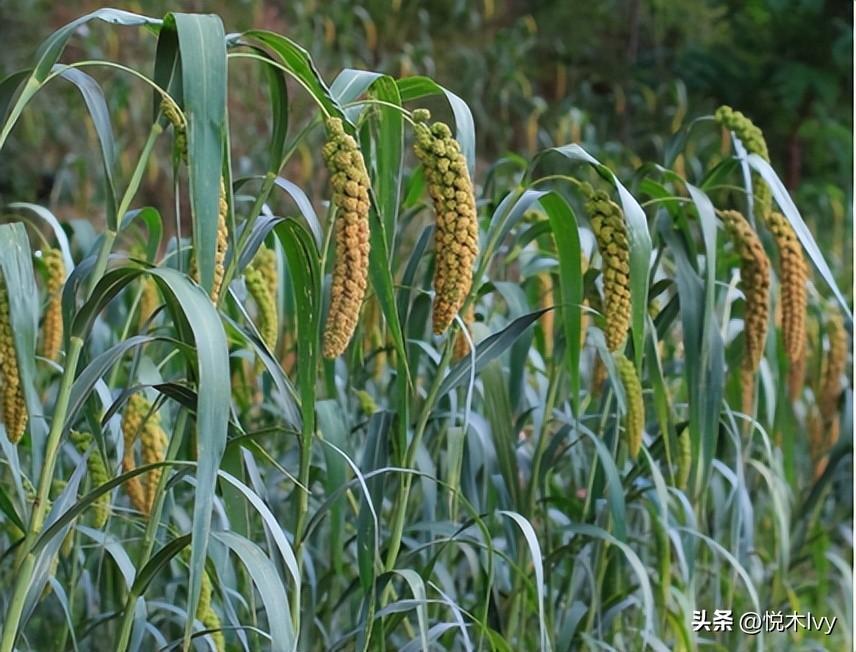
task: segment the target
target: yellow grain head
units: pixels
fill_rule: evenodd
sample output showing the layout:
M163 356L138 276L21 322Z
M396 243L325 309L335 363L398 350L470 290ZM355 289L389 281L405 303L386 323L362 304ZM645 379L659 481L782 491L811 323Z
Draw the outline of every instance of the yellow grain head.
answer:
M472 286L474 264L478 251L478 228L475 197L465 158L457 141L446 124L437 122L430 126L426 123L431 116L425 109L413 111L416 139L414 150L423 167L428 190L435 212L435 256L433 320L433 332L438 335L445 332L462 306Z
M5 280L0 275L0 381L2 381L2 416L7 436L12 443L17 443L25 432L28 419L28 415L20 379L17 357L12 330L9 300Z
M87 460L87 469L90 479L90 487L94 489L106 483L110 478L102 454L90 433L73 431L70 434L70 439L80 453L84 454L91 448L91 452ZM110 494L108 492L100 495L91 506L92 522L96 530L104 527L108 519Z
M848 335L841 314L837 309L833 309L828 316L827 327L828 346L823 376L818 398L818 407L825 422L838 421L838 402L843 389L842 378L846 371L848 356Z
M743 360L741 373L743 394L743 411L750 414L754 393L754 375L763 356L769 318L770 264L759 238L747 220L737 211L720 211L720 216L741 260L741 287L745 300L744 321L745 353Z
M213 608L212 603L213 586L207 570L202 577L200 596L196 614L196 618L201 622L206 629L213 630L220 630L222 625L219 616ZM209 634L214 642L217 652L224 652L225 648L225 638L222 631L216 631Z
M46 272L45 285L47 301L42 324L42 351L44 356L51 360L57 360L61 349L63 332L61 301L61 292L66 278L66 270L61 250L50 248L44 252L43 258Z
M221 176L219 194L217 239L215 252L214 277L210 294L213 304L218 302L225 273L224 263L228 247L228 228L227 224L228 210L228 202L224 179ZM190 275L197 283L201 281L195 255L192 254L190 264Z
M555 304L553 282L552 275L548 272L540 272L536 278L537 282L539 302L539 307L542 309L552 308ZM554 340L555 314L555 310L549 310L541 316L539 321L544 337L545 356L552 357ZM585 328L581 328L581 336L584 341L585 335Z
M769 160L767 145L762 132L750 119L740 112L724 105L718 108L714 117L718 123L735 134L741 142L748 153L758 155L768 162ZM751 176L754 201L754 214L765 219L772 206L772 193L767 185L757 173L753 172Z
M162 462L165 458L168 439L160 424L160 419L158 413L154 411L145 422L140 435L141 445L141 461L145 465ZM145 513L150 513L157 490L157 486L163 470L158 468L144 474L144 483L146 506Z
M330 304L323 334L323 355L327 358L335 358L345 351L355 331L367 285L369 258L369 216L370 204L369 193L370 183L364 160L355 139L344 131L343 122L338 118L329 118L326 123L329 138L322 151L330 176L333 193L332 202L335 207L334 227L335 257L330 294Z
M618 350L624 342L629 328L631 316L630 274L630 255L628 233L621 208L611 200L605 191L596 191L587 184L581 187L586 197L585 206L591 221L603 262L602 266L604 297L605 335L608 348L612 351Z
M800 364L805 344L805 325L807 305L807 288L808 270L804 258L802 248L791 225L781 213L772 212L768 215L767 224L775 239L779 254L780 276L780 299L782 315L782 331L786 354L791 365Z
M644 405L641 385L634 364L621 354L616 354L615 359L616 365L625 393L627 410L625 424L628 450L632 459L636 458L641 448L645 419Z
M275 349L278 337L278 317L276 303L277 282L276 261L275 251L262 246L254 259L245 272L245 281L249 292L256 304L258 311L258 324L259 332L271 352Z
M142 396L134 393L129 399L125 408L122 419L122 427L124 443L123 464L123 470L128 473L136 468L134 449L137 438L141 436L142 428L150 407L148 401ZM146 499L146 493L139 475L126 480L125 486L134 508L145 514L148 514L148 507Z
M174 129L174 144L176 156L179 161L186 162L187 156L187 146L186 123L175 102L169 96L163 96L161 103L161 107L167 120L171 123Z
M142 329L154 313L160 304L160 294L157 283L150 275L147 274L141 277L142 288L139 307L139 327Z

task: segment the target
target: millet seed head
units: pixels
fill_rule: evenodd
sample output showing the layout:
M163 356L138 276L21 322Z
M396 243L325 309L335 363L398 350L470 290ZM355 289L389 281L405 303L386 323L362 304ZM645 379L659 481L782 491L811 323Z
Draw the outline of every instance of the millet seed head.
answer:
M0 275L0 381L2 381L2 416L8 439L14 444L18 442L25 432L28 419L28 414L21 384L17 354L15 346L11 322L10 305L5 280Z
M322 352L325 358L335 358L344 352L354 334L367 286L369 259L369 236L370 182L363 157L354 138L346 133L341 119L333 117L326 120L328 141L323 150L325 161L330 175L333 192L332 203L335 207L334 227L335 259L330 292L330 304L323 333Z
M631 458L635 460L641 448L645 419L645 415L641 384L633 363L621 354L616 354L615 359L617 370L624 388L627 406L625 425L628 450Z
M630 266L630 252L628 231L621 208L603 191L596 191L587 184L581 188L586 197L585 208L589 215L603 263L603 274L605 333L608 348L612 351L618 350L625 340L631 321Z
M414 127L416 135L414 150L423 167L428 188L435 209L435 259L433 321L433 332L438 335L444 333L459 311L471 289L474 263L478 253L478 229L475 196L465 159L458 144L447 125L437 122L430 126L425 121L417 121Z

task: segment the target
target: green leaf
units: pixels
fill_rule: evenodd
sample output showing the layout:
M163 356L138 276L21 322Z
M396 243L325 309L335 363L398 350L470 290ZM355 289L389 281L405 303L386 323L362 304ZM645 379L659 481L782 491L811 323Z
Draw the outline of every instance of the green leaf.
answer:
M41 44L36 55L37 61L0 131L0 150L3 146L9 134L29 101L43 85L62 53L68 40L81 26L95 19L113 24L131 26L148 25L152 26L162 24L159 20L116 9L103 8L83 16L67 24L56 31ZM17 86L21 81L21 73L14 73L3 82L9 81L9 87ZM6 108L0 102L0 117ZM8 91L5 87L0 98Z
M443 95L448 102L455 118L456 137L466 158L471 178L475 173L475 129L472 114L467 103L457 95L438 84L429 77L421 76L410 76L398 80L397 82L402 102L409 102L426 96L437 95Z
M547 626L545 614L545 587L544 574L541 550L535 531L530 522L517 512L500 510L498 513L513 520L523 533L527 543L533 563L538 602L540 645L542 652L549 652L551 648L547 632Z
M297 649L297 642L290 619L287 615L289 611L289 603L285 588L273 563L255 543L234 533L225 531L211 532L212 537L233 551L242 561L258 590L267 613L271 641L271 652L292 652Z
M346 117L332 96L329 89L317 69L308 52L302 47L287 37L265 30L250 30L241 34L231 37L229 43L230 47L256 42L268 47L281 60L282 64L294 74L301 84L324 109L330 115L340 117L347 121Z
M556 245L559 262L559 285L561 304L559 312L562 322L566 343L566 352L571 388L571 393L575 414L579 416L580 366L581 312L583 296L581 249L577 222L573 211L564 198L554 192L539 197L539 201L548 216Z
M465 380L469 378L474 359L475 372L478 373L489 363L508 349L536 320L553 308L545 308L522 316L514 320L502 329L492 334L477 344L474 355L467 356L451 367L440 387L437 394L438 400Z
M35 424L44 422L33 416L43 414L35 386L35 356L40 308L39 303L39 293L35 281L32 264L32 253L24 225L19 222L0 225L0 275L5 286L9 304L10 322L20 382L29 415L28 426L32 434Z
M755 154L750 154L747 159L748 164L761 175L771 189L776 200L784 215L788 219L815 267L834 294L841 306L844 314L851 323L852 314L847 302L836 283L833 274L812 235L802 218L796 206L778 176L766 160Z
M589 164L604 178L612 182L618 193L628 227L630 250L630 273L632 320L632 335L637 369L640 369L644 347L644 333L647 311L648 276L652 249L652 244L645 214L642 208L610 169L603 165L577 144L571 144L546 150L538 155L530 165L530 171L534 168L539 159L552 152L557 153L572 161L581 161Z
M99 84L91 77L80 70L59 65L55 65L52 70L59 72L60 76L73 84L80 91L92 120L100 145L103 169L105 174L106 195L106 222L110 228L116 229L116 219L117 202L113 170L115 159L115 146L109 112L103 92Z
M193 230L194 253L199 271L200 284L209 294L214 283L223 146L226 127L226 96L227 74L225 38L222 22L218 16L176 13L167 15L165 28L174 26L178 37L182 73L183 107L187 120L188 173Z

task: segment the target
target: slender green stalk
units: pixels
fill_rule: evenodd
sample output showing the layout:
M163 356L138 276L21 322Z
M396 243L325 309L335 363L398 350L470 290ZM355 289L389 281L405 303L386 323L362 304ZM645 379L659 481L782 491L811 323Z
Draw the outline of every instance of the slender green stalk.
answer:
M408 469L412 466L432 411L447 367L452 358L453 348L448 342L426 398L410 444L407 449L404 459L403 468ZM384 570L389 571L394 569L400 549L410 490L413 476L406 473L402 479L401 489L396 498L392 529Z

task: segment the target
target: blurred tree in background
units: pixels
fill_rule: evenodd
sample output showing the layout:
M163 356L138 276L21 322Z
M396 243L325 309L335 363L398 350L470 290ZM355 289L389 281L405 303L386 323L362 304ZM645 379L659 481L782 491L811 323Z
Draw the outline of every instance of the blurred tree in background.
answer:
M429 73L470 103L475 117L480 155L490 160L509 151L529 155L546 146L576 142L627 176L644 160L666 162L668 143L661 134L673 134L696 117L710 114L715 106L726 102L750 116L766 133L774 164L811 223L832 225L816 231L844 279L850 276L852 169L852 4L830 0L609 0L593 3L546 0L436 0L428 4L404 0L300 0L284 3L261 0L220 1L156 0L148 2L115 2L117 7L156 16L171 10L219 12L230 30L259 27L281 32L311 46L311 53L326 78L343 66L366 68L400 76ZM28 113L15 133L19 150L14 169L0 162L0 194L51 202L55 210L82 213L99 186L88 181L94 163L67 154L93 150L75 146L82 137L94 140L94 133L72 133L77 120L64 119L70 105L83 113L80 101L70 101L75 89L54 87L39 100L43 110ZM102 3L3 0L1 68L4 75L21 67L49 23L55 28ZM119 42L116 32L99 25L73 42L69 57L103 56L130 63L150 54L155 40L128 31ZM133 129L136 115L151 108L130 93L131 80L106 70L98 79L108 88L120 141L139 140ZM263 93L257 71L249 66L229 101L236 115L246 116ZM238 126L248 142L265 142L267 115ZM289 170L299 183L313 178L310 156L298 156ZM154 197L170 178L167 170L152 169L144 190ZM693 160L677 161L693 178ZM235 161L250 161L257 152L243 151Z

